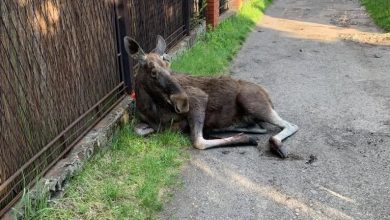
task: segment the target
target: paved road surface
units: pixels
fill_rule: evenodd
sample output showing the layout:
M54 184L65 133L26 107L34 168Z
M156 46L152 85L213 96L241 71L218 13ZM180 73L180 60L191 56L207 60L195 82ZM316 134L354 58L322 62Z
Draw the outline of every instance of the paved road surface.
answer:
M381 45L385 43L377 29L356 0L277 0L267 9L266 15L247 40L232 67L231 72L233 77L254 81L264 86L270 93L277 111L286 119L300 126L300 131L284 143L290 147L290 159L282 160L269 153L267 143L269 135L260 136L260 147L222 148L203 151L191 150L191 162L183 169L184 186L176 192L174 197L163 212L162 219L390 219L390 47ZM278 130L270 127L272 134Z

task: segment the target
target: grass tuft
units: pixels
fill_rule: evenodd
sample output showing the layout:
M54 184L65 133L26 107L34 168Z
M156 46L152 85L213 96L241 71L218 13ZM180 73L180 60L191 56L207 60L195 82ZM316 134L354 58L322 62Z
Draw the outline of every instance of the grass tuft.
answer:
M230 17L223 22L212 32L208 32L199 38L193 47L183 54L178 57L172 64L172 69L175 71L190 73L194 75L203 76L219 75L225 73L230 66L230 63L238 52L249 33L256 23L262 16L266 7L270 2L269 0L249 0L241 9L236 16Z
M42 182L36 181L35 184L35 191L31 191L30 189L26 188L24 188L22 197L21 198L21 204L23 204L23 209L20 211L23 213L15 213L18 217L18 219L28 220L33 219L38 219L37 216L39 216L42 211L43 213L48 206L47 201L48 197L49 198L48 194L44 193L41 192L45 191L43 189L44 185Z
M184 149L190 145L188 138L176 132L168 131L146 137L138 137L133 133L133 123L123 129L114 141L112 148L101 151L94 156L92 160L88 161L85 167L68 185L63 199L59 199L56 203L34 215L34 219L147 219L154 218L162 208L162 203L170 196L167 190L178 186L177 176L180 170L180 166L186 157Z
M374 20L377 25L383 29L388 32L390 32L390 1L388 0L362 0L363 5L364 5L371 16Z

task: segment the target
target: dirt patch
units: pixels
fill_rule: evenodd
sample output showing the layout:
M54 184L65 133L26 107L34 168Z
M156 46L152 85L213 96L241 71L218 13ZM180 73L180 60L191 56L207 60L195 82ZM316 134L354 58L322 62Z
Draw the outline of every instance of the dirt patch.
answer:
M308 157L310 158L304 163L307 164L312 164L318 160L317 156L316 156L312 154Z
M373 26L373 23L366 11L362 8L358 8L360 9L340 11L331 17L330 23L340 27L346 27L357 26L361 27L364 26L369 27Z
M382 153L387 151L387 144L390 143L390 134L386 133L378 132L374 132L363 130L357 130L350 128L344 129L327 129L328 131L325 135L325 140L326 144L333 147L338 150L345 151L351 151L361 155L364 157L374 157L380 160L386 160L388 154Z
M378 33L355 33L357 34L352 33L350 34L340 34L340 38L347 41L351 41L353 42L365 44L382 45L390 45L390 34Z
M304 157L295 153L289 153L288 157L283 159L281 158L275 153L268 149L260 152L260 157L264 157L268 159L269 160L285 161L289 161L304 160Z

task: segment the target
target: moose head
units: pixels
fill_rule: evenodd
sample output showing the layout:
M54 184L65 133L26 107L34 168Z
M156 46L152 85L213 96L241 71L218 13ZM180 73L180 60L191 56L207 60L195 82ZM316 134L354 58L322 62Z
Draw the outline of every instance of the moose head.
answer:
M142 86L157 103L161 103L163 102L172 106L176 113L182 114L189 112L189 104L188 97L185 91L175 78L171 76L170 67L169 63L164 58L166 47L166 42L159 34L157 37L157 46L151 53L145 53L138 43L133 39L127 36L124 39L125 48L127 52L133 59L137 61L141 71L138 71L137 76L141 81Z

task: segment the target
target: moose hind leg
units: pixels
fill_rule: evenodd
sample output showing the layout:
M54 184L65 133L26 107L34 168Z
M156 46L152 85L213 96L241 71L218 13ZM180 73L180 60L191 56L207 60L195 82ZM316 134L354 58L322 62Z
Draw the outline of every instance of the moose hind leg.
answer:
M269 141L270 141L271 148L277 152L282 158L286 158L288 155L288 148L285 146L283 146L282 141L289 137L298 131L298 126L282 119L274 109L272 109L270 113L271 113L269 119L268 117L268 122L277 126L281 128L283 130L282 131L275 135L271 137Z
M242 88L240 93L237 98L238 102L248 115L254 117L255 121L259 123L265 122L273 124L281 128L283 130L276 135L270 138L271 147L283 158L287 157L288 152L287 148L282 145L282 141L293 134L298 130L298 126L290 123L282 119L273 108L272 103L266 91L262 88L254 84L246 82L242 82Z
M155 131L151 126L150 128L149 124L144 123L140 123L136 125L134 129L136 134L140 136L145 136L155 132Z
M190 94L189 93L189 97L193 97L190 100L190 109L188 115L188 121L190 128L191 137L193 146L198 149L202 149L202 150L214 147L230 145L246 144L253 145L257 145L257 141L253 138L247 135L240 134L230 137L225 138L208 140L204 139L203 132L204 123L205 117L205 113L207 105L208 97L204 92L198 89L194 88L192 89L197 91L194 95ZM191 92L192 90L189 91L189 88L187 88L187 93Z

